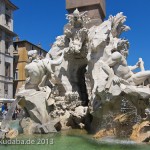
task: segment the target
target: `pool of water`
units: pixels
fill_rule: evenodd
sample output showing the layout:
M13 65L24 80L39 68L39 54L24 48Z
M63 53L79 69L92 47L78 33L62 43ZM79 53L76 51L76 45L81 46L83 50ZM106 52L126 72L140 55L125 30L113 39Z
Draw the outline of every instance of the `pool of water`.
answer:
M44 135L37 135L27 136L21 135L16 139L10 140L12 141L6 140L8 141L1 141L3 142L0 146L0 150L47 150L148 150L150 149L150 145L144 144L138 145L140 144L135 144L134 142L127 140L118 140L110 138L105 139L101 140L96 140L92 138L92 135L88 135L85 131L81 130L72 130L70 131L68 133L68 131L60 133Z

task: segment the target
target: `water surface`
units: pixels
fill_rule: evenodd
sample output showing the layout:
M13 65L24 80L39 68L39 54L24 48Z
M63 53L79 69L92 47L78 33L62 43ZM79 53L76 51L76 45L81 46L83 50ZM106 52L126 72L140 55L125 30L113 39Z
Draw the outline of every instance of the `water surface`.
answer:
M27 136L21 135L16 139L13 140L24 141L24 145L22 145L23 143L18 144L4 145L0 145L0 150L148 150L150 149L150 145L142 144L140 145L128 140L118 140L110 138L109 138L102 140L96 140L92 138L92 135L88 135L85 131L79 130L70 130L72 131L59 133L53 134L43 135L39 135ZM36 143L32 144L34 143L29 143L33 140Z

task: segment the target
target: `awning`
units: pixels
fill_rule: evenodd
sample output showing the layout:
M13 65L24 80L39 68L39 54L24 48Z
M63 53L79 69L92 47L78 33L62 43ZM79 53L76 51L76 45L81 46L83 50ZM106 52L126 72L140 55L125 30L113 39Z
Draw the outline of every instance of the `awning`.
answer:
M5 103L11 103L15 101L15 99L10 99L0 98L0 103L4 102Z

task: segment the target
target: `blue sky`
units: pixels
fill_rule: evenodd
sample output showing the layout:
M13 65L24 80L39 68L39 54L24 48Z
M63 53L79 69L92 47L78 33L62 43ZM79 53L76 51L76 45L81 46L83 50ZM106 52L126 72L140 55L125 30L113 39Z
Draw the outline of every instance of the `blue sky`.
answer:
M42 47L46 50L50 50L50 45L55 41L55 37L63 33L63 27L67 22L64 15L68 12L65 9L65 0L10 0L20 8L14 14L14 30L19 36L21 40L27 40L35 44L41 43ZM123 12L127 16L127 20L126 24L130 26L132 30L122 35L130 40L130 47L128 61L128 65L133 65L137 62L139 57L142 57L145 63L145 68L150 70L150 45L149 47L150 41L150 10L149 8L150 4L150 0L146 0L142 1L138 0L106 0L106 14L107 12L106 20L110 14L115 15L119 12Z

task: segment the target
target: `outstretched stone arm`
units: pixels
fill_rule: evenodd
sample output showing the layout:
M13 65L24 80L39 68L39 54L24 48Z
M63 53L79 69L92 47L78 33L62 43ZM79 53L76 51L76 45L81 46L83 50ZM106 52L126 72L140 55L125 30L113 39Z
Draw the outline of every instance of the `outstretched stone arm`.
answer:
M60 65L62 63L64 56L64 51L61 51L62 55L60 56L61 57L56 60L53 60L49 59L50 64L53 65Z
M131 71L136 69L139 68L142 70L140 71L145 71L144 64L144 63L142 59L143 58L139 58L139 61L135 64L137 65L131 66L127 66L129 67Z
M137 65L133 65L135 66L128 66L130 69L132 71L140 67Z
M133 66L128 66L130 69L132 71L138 68L140 68L141 61L140 60Z
M139 57L140 67L141 71L145 71L144 62L141 57L140 59Z

